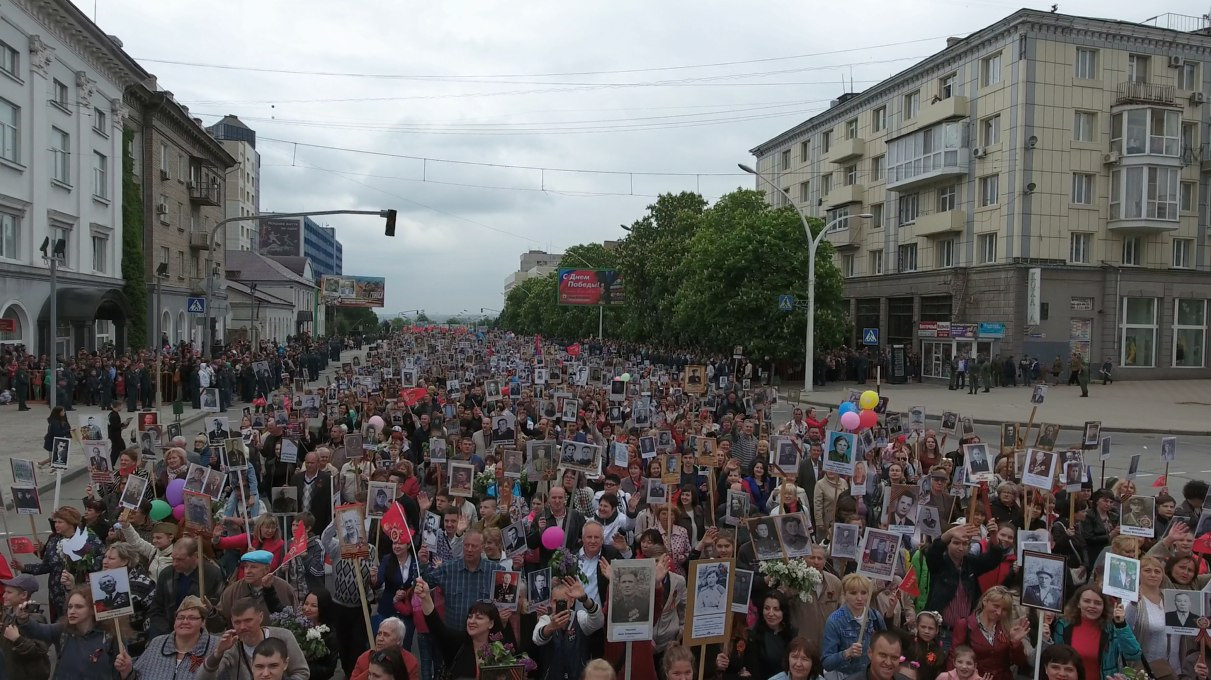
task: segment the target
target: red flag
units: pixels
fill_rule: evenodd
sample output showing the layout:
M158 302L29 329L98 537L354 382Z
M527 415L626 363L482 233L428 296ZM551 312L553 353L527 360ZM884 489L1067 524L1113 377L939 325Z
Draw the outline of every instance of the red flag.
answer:
M578 357L581 351L581 347L579 343L567 346L566 352L569 356L574 357Z
M1202 554L1211 554L1211 532L1201 535L1194 543L1192 549L1195 552Z
M300 520L294 523L293 536L287 551L284 557L283 564L306 553L308 541L307 533L302 521Z
M906 574L899 586L899 590L904 592L913 597L920 597L920 589L916 573L911 563L909 563Z
M391 538L394 543L405 543L411 541L413 535L408 526L401 504L397 501L392 503L391 508L386 512L381 520L381 529Z
M542 344L541 346L542 341L541 334L536 334L535 339L535 351L536 355L541 354L542 352Z
M1161 488L1167 486L1167 475L1162 475L1155 480L1152 485L1153 488Z
M428 394L426 388L420 387L415 387L401 390L400 394L400 398L404 401L407 406L415 406L424 396Z
M33 543L29 538L23 537L11 537L8 539L10 551L14 554L36 554L36 549Z

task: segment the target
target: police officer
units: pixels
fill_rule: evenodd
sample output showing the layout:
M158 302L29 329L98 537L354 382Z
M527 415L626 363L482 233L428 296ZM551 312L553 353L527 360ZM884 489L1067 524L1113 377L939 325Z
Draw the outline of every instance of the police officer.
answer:
M26 403L30 385L30 378L29 373L24 364L18 364L14 381L14 389L16 393L16 397L20 411L26 411L31 410Z

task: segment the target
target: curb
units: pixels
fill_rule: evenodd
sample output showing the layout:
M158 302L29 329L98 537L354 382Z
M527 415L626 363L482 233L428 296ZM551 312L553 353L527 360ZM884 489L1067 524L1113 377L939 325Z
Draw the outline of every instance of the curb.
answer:
M1103 423L1102 431L1130 434L1144 434L1194 436L1207 436L1207 430L1190 430L1172 429L1121 427L1114 426ZM831 401L811 401L800 398L799 403L806 406L831 408L837 404ZM988 426L999 426L1006 421L983 418L972 418L973 423ZM1071 423L1055 421L1047 421L1057 423L1062 427L1080 429L1084 427L1084 423ZM927 412L926 421L934 420L940 424L941 420L940 416L930 416Z

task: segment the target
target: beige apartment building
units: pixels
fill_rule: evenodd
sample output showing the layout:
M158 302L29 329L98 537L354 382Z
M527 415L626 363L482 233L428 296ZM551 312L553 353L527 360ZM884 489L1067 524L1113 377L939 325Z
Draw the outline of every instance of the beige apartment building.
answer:
M876 335L879 346L902 345L921 353L923 376L948 377L950 357L963 353L1038 357L1045 366L1076 351L1097 367L1111 358L1118 379L1211 378L1206 358L1211 272L1208 265L1209 88L1211 35L1204 20L1165 14L1149 25L1023 10L965 38L949 40L944 50L865 91L840 97L828 110L754 148L758 172L786 192L798 208L828 221L844 217L827 235L844 278L856 346ZM776 205L787 201L760 180Z

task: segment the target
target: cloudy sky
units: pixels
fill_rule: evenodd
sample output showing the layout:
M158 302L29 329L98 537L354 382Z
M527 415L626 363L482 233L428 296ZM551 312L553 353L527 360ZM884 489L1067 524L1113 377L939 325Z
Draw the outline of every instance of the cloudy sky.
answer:
M661 192L696 190L711 198L752 183L735 165L751 160L746 150L824 109L852 78L854 90L864 89L944 47L946 37L967 35L1025 6L1048 10L1052 2L852 0L844 3L698 0L614 0L610 2L364 0L347 4L306 0L214 0L206 3L75 0L106 31L121 37L127 50L208 125L231 112L258 131L263 164L261 208L274 211L397 208L401 225L394 240L385 239L379 219L360 217L330 218L344 244L345 273L387 277L386 312L415 309L447 314L501 307L503 281L527 249L558 251L572 244L613 239ZM1191 0L1173 0L1162 8L1123 0L1061 1L1060 12L1141 21L1160 11L1199 16L1209 8Z

